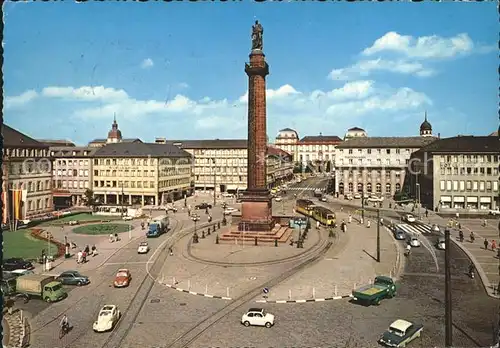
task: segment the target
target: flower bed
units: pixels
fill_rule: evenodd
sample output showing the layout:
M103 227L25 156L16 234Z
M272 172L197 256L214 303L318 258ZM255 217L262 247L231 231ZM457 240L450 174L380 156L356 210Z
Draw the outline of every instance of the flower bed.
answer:
M47 234L48 234L52 237L50 237L50 242L56 245L57 247L57 251L56 258L63 256L65 253L65 247L64 243L61 242L54 239L51 235L50 232L47 232L42 229L35 228L33 229L32 229L30 234L33 238L38 239L44 241L49 241L49 238Z

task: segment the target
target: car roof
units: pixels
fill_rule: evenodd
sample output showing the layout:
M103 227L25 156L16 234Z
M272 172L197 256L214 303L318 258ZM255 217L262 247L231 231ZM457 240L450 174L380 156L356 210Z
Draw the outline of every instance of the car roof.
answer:
M252 312L261 312L264 310L261 308L251 308L247 311Z
M395 321L389 326L392 328L399 330L403 332L407 332L406 331L409 327L413 325L412 323L402 319L399 319Z
M117 272L117 273L122 272L129 272L129 270L127 269L119 269Z
M104 305L101 310L102 311L109 311L114 309L115 308L117 307L114 305Z

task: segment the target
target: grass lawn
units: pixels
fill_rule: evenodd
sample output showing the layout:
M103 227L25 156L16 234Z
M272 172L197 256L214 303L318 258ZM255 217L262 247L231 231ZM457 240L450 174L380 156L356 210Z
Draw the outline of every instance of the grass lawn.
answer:
M107 223L105 224L92 224L80 226L73 229L73 232L77 234L98 235L106 235L118 233L128 232L131 226L127 224L119 224Z
M42 225L57 225L67 223L70 221L93 221L108 220L119 219L119 216L118 218L114 217L93 215L90 213L79 213L73 215L60 217L53 220L47 221L42 223Z
M3 250L4 254L3 255L4 259L12 257L18 257L32 259L40 257L43 249L47 252L47 254L55 256L57 253L57 246L50 242L50 252L48 252L48 242L39 240L34 238L30 235L30 230L19 230L11 232L4 231L3 234L4 245Z

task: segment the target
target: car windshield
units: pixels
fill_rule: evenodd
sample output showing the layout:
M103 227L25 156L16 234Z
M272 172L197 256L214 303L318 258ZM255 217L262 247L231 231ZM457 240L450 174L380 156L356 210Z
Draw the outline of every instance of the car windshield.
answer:
M62 288L61 284L56 284L58 285L55 285L51 287L53 292L60 290Z
M148 246L148 243L146 242L142 242L141 241L140 246Z
M118 272L116 276L117 277L127 277L127 272Z
M390 327L389 329L389 333L390 332L396 335L401 337L404 336L404 332L403 332L400 330L396 328L392 327Z
M104 311L106 310L102 310L99 315L99 316L104 317L102 316L107 316L111 315L111 311L108 310Z

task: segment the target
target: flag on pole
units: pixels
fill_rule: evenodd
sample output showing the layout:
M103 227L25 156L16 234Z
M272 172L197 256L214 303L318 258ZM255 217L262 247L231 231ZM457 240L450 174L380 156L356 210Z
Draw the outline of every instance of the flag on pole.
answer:
M2 224L7 224L8 220L8 209L7 192L3 190L1 198L2 202L2 209L3 213L2 220Z
M13 214L15 219L18 220L22 219L21 205L22 201L22 190L18 189L12 190L13 192L13 204L14 214Z

